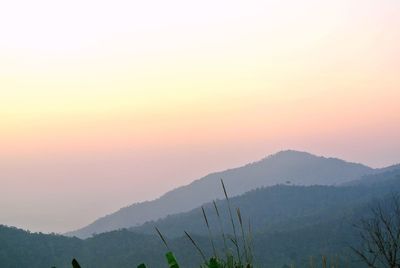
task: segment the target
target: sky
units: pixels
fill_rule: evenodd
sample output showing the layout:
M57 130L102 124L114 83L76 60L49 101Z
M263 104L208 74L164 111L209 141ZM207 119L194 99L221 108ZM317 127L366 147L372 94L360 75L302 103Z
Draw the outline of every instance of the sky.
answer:
M284 149L295 149L380 167L400 162L400 2L396 0L276 1L191 0L107 1L81 0L59 1L49 0L27 1L16 0L0 2L0 223L43 232L63 232L79 228L102 216L132 203L155 198L165 192L212 172L242 165Z

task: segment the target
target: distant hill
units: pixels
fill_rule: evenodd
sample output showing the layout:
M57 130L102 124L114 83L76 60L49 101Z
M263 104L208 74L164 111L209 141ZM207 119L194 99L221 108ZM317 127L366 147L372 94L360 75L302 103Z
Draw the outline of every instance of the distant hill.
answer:
M393 164L395 165L391 165L387 167L376 169L375 169L377 173L380 173L390 171L395 171L400 169L400 164Z
M366 175L365 175L358 179L353 181L343 183L342 186L361 185L367 185L371 186L375 185L379 185L383 182L388 181L392 181L395 179L400 179L400 165L393 165L386 168L378 169L376 169L373 173Z
M357 184L346 186L294 186L280 185L253 190L242 195L230 199L232 205L232 209L239 208L246 222L250 219L253 230L259 233L295 230L320 223L328 222L343 217L347 214L351 214L353 209L372 200L388 195L394 192L400 193L400 169L368 176ZM207 235L207 229L205 225L201 208L197 208L188 212L171 215L159 220L148 222L141 226L130 228L135 232L153 234L155 225L167 236L172 237L182 236L184 230L199 235ZM226 200L219 200L216 202L224 229L227 233L232 231ZM208 203L203 205L213 233L220 233L219 223L213 203Z
M93 234L141 225L147 221L156 220L172 214L189 211L203 204L222 197L219 181L221 177L229 187L231 196L236 196L257 188L279 184L306 185L336 185L359 179L364 175L375 173L373 169L360 164L346 162L341 159L321 157L304 152L288 150L280 152L253 163L240 167L210 174L187 185L175 189L152 201L148 201L131 205L109 215L100 218L91 224L81 229L66 234L83 238L89 237Z
M12 227L0 225L0 267L10 267L8 268L27 267L36 268L43 267L51 267L57 264L57 267L71 267L70 263L73 257L77 255L83 248L83 241L77 238L66 237L59 235L37 233L33 233Z

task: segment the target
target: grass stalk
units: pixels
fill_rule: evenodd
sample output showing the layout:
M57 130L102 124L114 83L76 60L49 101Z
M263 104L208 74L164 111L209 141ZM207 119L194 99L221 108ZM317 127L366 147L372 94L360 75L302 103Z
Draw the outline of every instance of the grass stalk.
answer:
M249 256L247 247L247 243L244 230L242 218L240 210L240 208L237 208L236 210L238 218L241 231L243 243L243 245L245 257L246 262L249 263Z
M228 256L229 253L227 245L226 238L223 227L222 222L217 205L214 199L213 202L213 203L217 216L220 227L220 230L222 235L224 246L225 254Z
M322 266L323 268L327 268L327 260L326 256L322 256Z
M253 241L253 236L251 224L250 218L248 221L248 245L249 253L250 263L254 262L253 261L253 248L254 250Z
M205 212L203 205L201 208L202 209L203 217L205 221L208 231L209 238L211 243L214 255L214 257L218 259L218 255L215 247L212 234L209 224L208 219Z
M206 258L205 255L201 249L194 240L189 234L188 232L184 231L185 234L189 239L199 253L203 259L203 260L206 264L207 260Z
M223 188L224 194L227 201L230 218L233 230L235 243L234 244L236 248L239 264L243 263L241 261L240 251L238 243L238 239L235 226L230 203L230 200L227 194L226 188L222 179L221 178L221 183Z
M168 250L169 251L171 251L166 240L160 231L156 226L155 229L157 233L161 239Z

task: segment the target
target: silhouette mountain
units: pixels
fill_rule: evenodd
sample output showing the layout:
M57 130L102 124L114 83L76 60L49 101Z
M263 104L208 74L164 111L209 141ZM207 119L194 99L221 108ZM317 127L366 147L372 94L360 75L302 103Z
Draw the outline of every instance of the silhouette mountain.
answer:
M376 173L374 169L361 164L351 163L335 158L329 158L313 155L309 153L289 150L276 153L261 160L244 166L220 172L212 173L189 184L175 189L154 200L134 204L123 208L111 214L98 219L89 225L78 230L67 233L66 235L84 238L90 237L95 233L100 233L123 228L138 226L148 221L160 219L168 215L189 211L207 202L223 197L223 193L220 188L220 178L224 179L231 196L236 196L257 188L279 184L306 185L337 185L356 180L365 175Z

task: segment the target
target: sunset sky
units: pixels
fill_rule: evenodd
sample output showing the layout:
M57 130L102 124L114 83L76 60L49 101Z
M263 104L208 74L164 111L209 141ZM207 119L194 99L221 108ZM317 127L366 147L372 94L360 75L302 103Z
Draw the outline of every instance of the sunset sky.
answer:
M295 0L259 1L209 0L91 1L87 0L53 1L3 1L0 7L0 223L37 231L62 232L82 227L99 217L135 202L155 198L166 191L212 172L252 162L277 151L290 148L327 156L333 156L378 167L400 162L400 0L345 0L327 1Z

